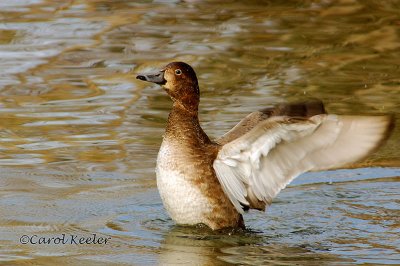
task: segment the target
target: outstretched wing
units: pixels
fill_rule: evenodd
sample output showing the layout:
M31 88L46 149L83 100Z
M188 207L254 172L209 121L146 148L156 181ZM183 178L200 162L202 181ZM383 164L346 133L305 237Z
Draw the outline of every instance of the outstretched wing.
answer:
M234 127L220 138L215 141L222 145L223 145L243 135L248 132L256 126L261 122L271 117L276 116L301 117L309 117L320 114L325 114L326 112L323 104L321 100L315 99L309 99L303 102L287 103L281 104L275 107L267 108L251 113L243 119Z
M223 146L219 152L213 166L221 185L233 204L239 212L243 213L243 206L258 209L264 209L281 190L296 177L303 172L335 168L360 160L376 149L388 136L393 124L393 118L389 116L340 116L323 114L307 118L272 117L260 122L250 131Z

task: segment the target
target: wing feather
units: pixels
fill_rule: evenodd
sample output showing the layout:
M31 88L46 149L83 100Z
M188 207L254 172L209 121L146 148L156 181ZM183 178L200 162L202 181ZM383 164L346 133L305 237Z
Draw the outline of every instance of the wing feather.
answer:
M379 146L388 137L394 118L387 116L341 116L322 114L307 118L271 117L263 121L243 135L224 145L219 152L213 165L221 185L233 204L239 212L243 212L242 205L252 208L264 209L281 190L296 177L304 172L321 170L341 167L345 165L362 159Z

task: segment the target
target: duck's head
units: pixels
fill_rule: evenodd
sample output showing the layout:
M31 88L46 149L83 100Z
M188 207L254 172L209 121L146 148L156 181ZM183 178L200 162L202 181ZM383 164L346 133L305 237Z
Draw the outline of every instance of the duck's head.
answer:
M187 108L197 108L199 101L200 94L199 89L197 77L195 72L191 66L183 62L172 62L167 65L161 70L155 73L146 74L138 75L136 78L141 80L155 83L160 85L163 87L174 102L177 102L183 105Z

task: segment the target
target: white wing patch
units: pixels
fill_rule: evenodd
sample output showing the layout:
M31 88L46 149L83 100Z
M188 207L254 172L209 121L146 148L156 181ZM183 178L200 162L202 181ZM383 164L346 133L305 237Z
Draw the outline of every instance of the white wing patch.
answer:
M262 122L246 134L223 146L213 164L215 171L223 189L239 212L243 213L242 205L254 207L262 208L271 203L272 199L297 176L306 171L336 168L360 160L374 150L385 137L391 120L385 116L340 116L323 114L314 116L308 119L303 119L283 117L272 117Z

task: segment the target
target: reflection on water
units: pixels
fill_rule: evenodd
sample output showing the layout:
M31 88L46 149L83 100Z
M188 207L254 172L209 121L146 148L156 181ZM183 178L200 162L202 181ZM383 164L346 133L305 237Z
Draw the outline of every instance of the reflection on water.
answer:
M211 232L204 228L188 228L176 226L165 213L155 186L154 164L170 103L160 88L133 80L136 73L159 67L173 60L187 61L197 69L202 90L201 119L205 129L211 136L220 136L251 111L283 101L298 100L305 96L318 97L326 103L329 113L372 114L394 113L399 117L400 95L399 5L394 1L312 1L293 2L227 1L222 4L214 1L68 1L24 0L0 2L0 164L0 260L8 264L36 265L73 264L171 264L196 262L207 265L243 264L302 265L363 264L400 264L399 144L400 134L397 127L384 149L358 165L369 168L305 174L279 196L267 213L251 212L245 218L250 229L244 232ZM57 236L63 234L89 236L94 233L112 238L108 245L21 245L18 240L22 235Z

